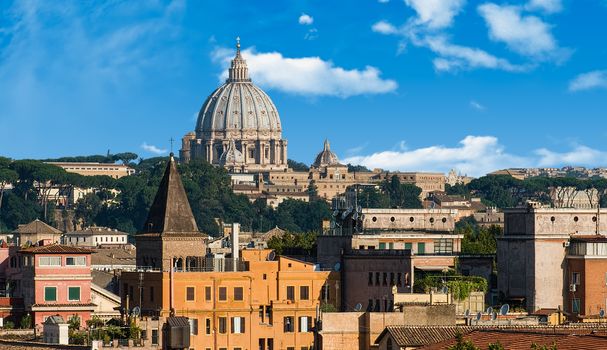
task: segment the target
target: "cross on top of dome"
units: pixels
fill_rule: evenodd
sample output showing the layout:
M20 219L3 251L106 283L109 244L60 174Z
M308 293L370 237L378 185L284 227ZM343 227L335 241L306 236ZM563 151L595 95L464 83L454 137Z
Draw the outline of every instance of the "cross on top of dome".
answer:
M241 57L240 46L241 48L240 41L240 37L236 37L236 55L231 62L231 66L229 69L229 77L227 82L250 82L251 80L248 74L248 68L245 60Z

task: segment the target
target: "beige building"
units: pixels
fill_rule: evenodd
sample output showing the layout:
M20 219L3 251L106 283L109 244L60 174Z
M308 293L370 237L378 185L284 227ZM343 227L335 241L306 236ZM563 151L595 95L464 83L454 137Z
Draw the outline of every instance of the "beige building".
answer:
M68 172L75 173L85 176L109 176L116 179L134 174L135 170L127 165L110 163L79 162L46 162L49 164L57 166L62 168Z
M63 232L37 219L27 224L19 225L17 229L13 233L13 237L16 239L17 245L24 245L28 243L35 244L42 240L49 241L55 243L60 242Z

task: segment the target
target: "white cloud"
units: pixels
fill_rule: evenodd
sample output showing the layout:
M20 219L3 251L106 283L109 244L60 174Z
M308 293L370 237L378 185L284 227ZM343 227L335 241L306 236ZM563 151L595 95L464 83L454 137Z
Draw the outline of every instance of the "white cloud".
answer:
M441 56L433 60L434 65L436 70L441 71L451 71L463 69L483 68L498 69L509 71L518 72L528 69L528 67L520 65L515 65L506 60L492 55L481 49L451 44L444 36L438 36L432 37L428 36L423 40L422 44Z
M569 91L577 91L588 90L592 89L599 88L607 89L607 70L597 70L578 75L569 84Z
M492 40L505 43L511 49L519 54L541 60L548 60L553 59L562 60L568 58L571 50L559 48L558 44L551 33L551 26L546 23L536 16L528 15L526 16L521 13L521 7L513 6L502 6L491 3L486 3L478 6L478 12L484 19L489 29L489 36Z
M280 52L258 53L253 49L249 48L242 51L243 56L247 61L252 79L258 84L264 87L283 91L289 93L313 96L336 96L344 98L356 95L389 93L397 90L398 84L393 80L380 78L381 72L376 68L368 65L363 69L347 69L336 66L330 61L325 61L318 57L310 57L292 58L284 57ZM221 48L217 48L211 55L215 61L221 64L224 69L220 77L223 81L227 77L227 70L234 51Z
M436 29L445 28L451 26L453 19L462 9L466 2L465 0L405 0L406 4L414 9L417 13L417 18L414 22L419 25L424 25L432 29Z
M562 11L562 4L561 0L530 0L528 4L524 7L528 10L540 10L547 13L556 13Z
M388 0L378 0L379 3L387 3L390 1Z
M367 155L352 156L344 159L343 163L359 164L371 168L380 168L393 171L428 171L447 172L451 169L473 176L481 176L496 170L514 167L554 167L568 165L576 165L594 167L607 163L607 152L597 150L584 146L575 146L571 151L563 152L555 152L542 148L534 151L528 156L519 156L507 152L495 136L467 136L454 147L439 145L409 150L396 150L382 151Z
M399 42L398 53L404 51L407 41L418 47L426 47L439 56L433 59L433 64L436 71L453 71L482 68L487 69L497 69L509 71L523 71L529 69L528 65L515 65L505 59L497 57L479 48L464 46L451 43L444 31L452 25L454 17L461 11L466 2L462 0L405 0L405 3L414 9L417 15L402 26L398 27L384 20L374 23L371 29L375 32L386 35L397 35L402 37L403 41Z
M474 100L471 100L470 102L470 106L474 109L479 111L483 111L487 108L478 102Z
M607 162L607 152L596 150L583 145L576 145L571 151L565 152L556 152L543 148L536 150L535 152L539 157L538 166L542 167L546 167L563 164L568 165L593 166L599 165L604 166Z
M306 34L305 33L304 39L307 40L314 40L318 38L318 30L315 28L310 28Z
M313 24L314 20L310 15L303 13L302 14L298 20L299 24L304 25L309 25Z
M387 35L390 34L397 34L400 32L399 31L395 26L388 22L383 20L373 24L372 29L375 32Z
M141 148L148 152L153 153L158 155L163 154L167 153L167 149L163 149L159 148L156 146L148 144L145 141L141 146Z

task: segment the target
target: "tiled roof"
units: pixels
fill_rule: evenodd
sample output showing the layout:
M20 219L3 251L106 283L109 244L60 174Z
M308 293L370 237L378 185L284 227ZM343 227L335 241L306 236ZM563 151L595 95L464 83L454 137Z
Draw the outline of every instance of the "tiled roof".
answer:
M63 232L37 219L27 224L19 225L17 229L12 233L21 234L60 234Z
M110 248L101 248L99 249L92 249L96 254L93 255L91 259L91 265L136 265L136 249Z
M473 330L473 327L439 326L387 326L385 330L379 335L378 340L383 337L386 333L390 333L390 334L398 346L402 347L413 346L421 346L429 344L433 344L442 341L453 338L458 331L465 334Z
M61 307L93 307L97 306L97 304L91 303L59 303L55 304L34 304L33 303L32 308L37 307L56 308Z
M95 253L91 250L74 246L56 244L47 245L27 248L20 251L21 253L36 254L88 254Z
M532 344L543 345L550 345L555 344L557 349L562 350L574 350L583 349L587 350L600 349L607 349L607 337L604 332L600 335L582 330L577 332L573 331L565 334L561 333L550 333L547 331L506 329L498 330L484 330L475 330L464 335L464 339L469 340L476 346L482 349L486 349L489 345L498 341L505 349L512 350L526 350L531 349ZM419 348L426 350L440 350L447 349L456 343L455 336L450 339Z

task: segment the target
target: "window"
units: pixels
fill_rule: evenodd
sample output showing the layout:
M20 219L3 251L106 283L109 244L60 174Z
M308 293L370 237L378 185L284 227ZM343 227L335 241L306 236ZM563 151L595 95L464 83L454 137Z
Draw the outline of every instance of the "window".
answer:
M45 287L44 290L44 300L47 301L57 301L57 287Z
M205 289L205 299L206 301L210 301L211 299L211 288L210 286L206 286Z
M396 285L395 284L395 276L394 272L391 272L390 275L390 286Z
M186 287L186 301L195 301L195 287L193 287L189 286L191 287Z
M232 333L237 334L245 333L245 318L243 317L232 317L231 320L231 329Z
M580 273L578 272L574 272L572 273L571 284L579 285L580 283Z
M397 284L398 286L402 285L402 273L398 272L400 273L397 273Z
M295 297L294 286L287 286L287 300L294 301L295 299Z
M275 349L273 347L273 338L268 338L267 341L267 350L271 350Z
M223 334L227 333L227 318L225 317L219 317L219 333Z
M449 253L449 254L453 252L453 240L451 239L435 239L434 242L434 253Z
M198 319L190 318L188 319L190 326L190 334L193 335L197 335L198 333Z
M419 242L417 245L417 254L425 254L425 243L423 242Z
M580 312L580 300L579 298L576 298L572 299L572 309L571 311L576 314Z
M300 286L300 299L303 300L309 300L309 286Z
M152 335L151 339L152 345L158 345L159 341L159 334L158 329L152 329Z
M153 302L154 302L154 287L152 286L150 286L150 301Z
M241 287L235 287L234 290L234 300L238 301L242 301L243 299L243 288Z
M312 317L308 316L302 316L300 317L299 318L299 332L310 332L312 327Z
M368 275L368 285L373 285L373 272L369 272Z
M375 284L377 287L380 283L380 274L381 273L377 272L375 274Z
M211 320L210 318L206 318L205 323L205 333L208 335L212 334L211 333Z
M273 321L273 313L272 306L270 305L266 306L265 307L265 312L266 322L271 325Z
M227 299L227 287L219 287L219 301L226 301Z
M80 299L80 287L68 287L68 300L71 301L79 301Z
M284 332L287 333L294 332L293 321L293 317L287 316L289 317L284 317L283 324L284 322Z
M53 256L51 257L40 257L39 260L39 266L61 266L61 257L57 256L58 257Z
M388 276L386 272L384 272L383 275L383 283L381 283L385 286L386 286L388 282L387 280L387 276Z
M405 249L412 250L412 243L405 243Z
M384 249L386 248L386 244L382 242L380 242L379 245L379 249Z

